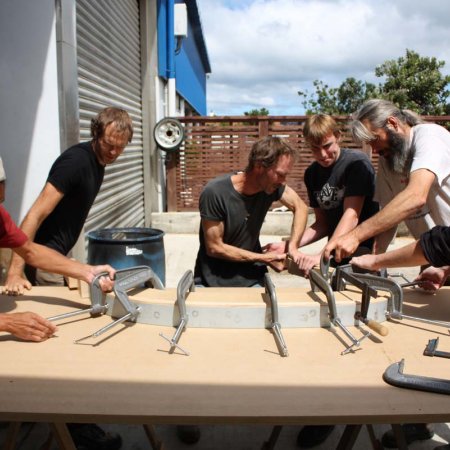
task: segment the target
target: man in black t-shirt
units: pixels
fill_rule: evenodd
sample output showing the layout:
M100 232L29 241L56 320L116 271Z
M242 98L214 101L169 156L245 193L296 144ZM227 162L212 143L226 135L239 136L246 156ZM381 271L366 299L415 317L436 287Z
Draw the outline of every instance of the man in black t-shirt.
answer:
M306 224L307 207L293 189L286 185L286 178L291 170L295 159L295 151L278 137L267 137L255 143L249 155L249 161L245 171L218 177L207 184L200 197L199 205L201 218L200 235L200 245L195 268L195 283L211 287L223 286L234 287L246 287L262 284L267 264L279 271L283 269L287 250L295 260L298 253L298 244ZM294 213L290 240L287 249L283 248L283 252L269 251L262 249L259 241L260 231L267 212L273 202L278 200Z
M109 107L102 110L91 122L91 141L77 144L63 152L55 161L50 171L46 184L21 224L21 228L30 239L65 255L72 249L76 242L103 180L105 166L114 162L123 152L127 144L132 141L133 131L131 118L125 110L113 107ZM62 276L38 270L27 266L26 273L29 280L23 278L24 260L15 254L12 259L5 285L4 292L15 295L24 293L24 289L31 289L31 285L60 285L64 283ZM68 424L68 428L77 447L82 447L88 450L116 450L121 447L122 439L117 433L106 433L95 424Z
M80 143L64 151L55 161L50 170L45 186L27 214L20 226L27 236L35 242L53 249L66 256L76 243L88 214L102 183L106 164L111 164L120 156L132 138L133 132L131 119L126 111L112 106L102 110L91 122L92 141ZM22 275L24 262L19 256L13 256L5 286L5 292L12 294L21 294L32 285L59 285L64 283L61 277L26 266L27 281Z
M299 246L307 245L326 237L331 238L345 233L356 227L360 223L378 212L378 204L373 201L375 186L375 176L373 167L367 155L360 150L340 149L339 142L341 134L337 124L331 116L324 114L317 114L309 117L306 122L303 131L305 139L311 148L315 161L306 169L304 177L311 207L314 208L315 222L306 229ZM315 255L301 254L299 268L307 275L312 268L320 263L321 252ZM373 240L369 239L361 244L359 251L371 251L373 244Z

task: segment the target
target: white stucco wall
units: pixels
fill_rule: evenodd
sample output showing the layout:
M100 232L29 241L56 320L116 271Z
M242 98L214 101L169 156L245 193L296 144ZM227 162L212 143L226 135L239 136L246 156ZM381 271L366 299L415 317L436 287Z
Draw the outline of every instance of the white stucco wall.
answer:
M1 0L0 5L0 131L1 141L0 154L4 162L7 178L5 205L15 221L21 220L42 188L51 165L60 152L55 23L55 0Z

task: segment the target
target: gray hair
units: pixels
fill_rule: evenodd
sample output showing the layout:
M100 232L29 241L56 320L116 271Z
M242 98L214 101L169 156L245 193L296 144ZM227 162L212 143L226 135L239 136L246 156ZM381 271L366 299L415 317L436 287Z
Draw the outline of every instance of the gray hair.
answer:
M353 114L350 126L351 131L354 141L358 143L371 141L376 137L363 125L362 121L367 121L375 128L384 128L389 117L395 117L401 122L410 126L414 126L425 122L419 115L412 111L408 110L402 110L390 101L379 99L372 99L365 102L358 111Z

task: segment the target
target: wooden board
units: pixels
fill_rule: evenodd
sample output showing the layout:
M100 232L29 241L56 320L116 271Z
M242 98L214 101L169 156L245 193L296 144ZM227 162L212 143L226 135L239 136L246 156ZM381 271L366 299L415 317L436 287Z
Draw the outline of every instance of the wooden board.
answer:
M269 423L292 424L450 422L450 400L448 396L396 388L385 384L382 379L383 372L390 364L405 358L405 373L445 378L449 377L449 361L442 358L432 358L421 355L429 339L440 335L440 349L450 352L450 339L447 331L435 326L407 321L403 323L386 322L390 332L388 336L365 341L361 349L344 357L339 354L344 348L340 338L328 329L285 329L284 334L290 356L284 359L279 356L273 336L268 330L186 329L179 342L191 352L191 356L168 353L168 344L158 336L161 330L169 337L175 329L140 324L119 326L101 337L74 344L74 340L91 333L112 321L111 317L87 318L72 319L60 324L56 337L40 344L21 342L6 334L1 334L0 355L0 420L162 423ZM0 296L1 312L34 310L46 317L73 310L83 304L77 294L64 288L32 288L29 295L22 297ZM450 321L449 292L447 287L434 296L411 291L405 294L405 314L418 314Z

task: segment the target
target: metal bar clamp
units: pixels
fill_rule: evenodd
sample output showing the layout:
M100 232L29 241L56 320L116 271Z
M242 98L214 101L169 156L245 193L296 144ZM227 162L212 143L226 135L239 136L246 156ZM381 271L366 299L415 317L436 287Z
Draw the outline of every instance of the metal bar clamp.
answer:
M273 332L278 348L282 356L288 356L288 350L281 331L281 326L279 322L278 315L278 305L277 298L274 285L268 273L266 273L264 278L265 286L265 290L268 295L270 300L271 314L271 328Z
M329 313L328 313L331 325L338 326L350 340L352 344L348 346L345 350L340 353L344 355L352 351L354 347L360 347L361 341L372 334L368 331L358 340L342 323L338 316L335 297L332 288L322 275L316 271L312 270L309 275L312 290L315 291L318 289L326 295L328 305Z
M140 312L140 308L133 304L129 299L127 293L128 290L141 286L149 280L156 289L164 289L162 282L149 266L137 266L131 268L123 269L116 271L114 287L114 292L117 299L123 308L125 314L111 323L103 327L92 334L76 340L75 344L89 338L96 338L110 329L115 326L126 321L135 321ZM96 277L92 286L96 286L91 289L91 302L95 305L99 304L106 305L105 313L107 309L106 300L106 296L102 291Z
M176 347L183 352L186 356L190 356L188 352L178 345L178 343L182 333L186 327L188 322L188 316L186 308L186 298L189 293L195 290L194 276L192 270L187 270L180 280L177 286L177 299L176 304L178 308L180 317L180 321L172 338L167 337L162 333L158 333L162 338L169 342L171 346L169 352L171 355L174 351Z

